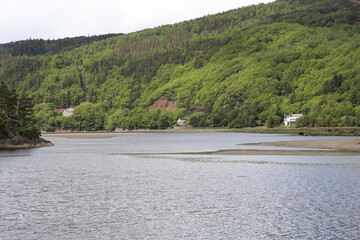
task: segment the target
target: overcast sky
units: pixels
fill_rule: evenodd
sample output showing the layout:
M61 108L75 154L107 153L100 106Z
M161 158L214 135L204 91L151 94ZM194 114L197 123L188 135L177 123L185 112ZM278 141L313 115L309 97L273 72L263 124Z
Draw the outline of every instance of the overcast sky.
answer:
M111 33L127 33L162 25L175 23L229 10L241 7L255 4L272 2L274 0L160 0L0 0L0 43L30 39L55 39L67 37L95 35Z

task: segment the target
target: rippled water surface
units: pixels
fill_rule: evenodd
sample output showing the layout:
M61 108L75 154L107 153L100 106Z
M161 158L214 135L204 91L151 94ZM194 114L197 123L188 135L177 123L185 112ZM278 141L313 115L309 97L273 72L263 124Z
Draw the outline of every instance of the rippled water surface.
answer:
M358 156L337 157L331 156L249 156L193 155L188 152L212 151L223 149L245 148L238 143L289 140L324 139L324 137L299 137L259 134L221 133L158 133L142 135L104 139L75 139L51 138L56 147L10 151L0 151L0 239L360 239L360 160ZM181 152L188 154L174 154Z

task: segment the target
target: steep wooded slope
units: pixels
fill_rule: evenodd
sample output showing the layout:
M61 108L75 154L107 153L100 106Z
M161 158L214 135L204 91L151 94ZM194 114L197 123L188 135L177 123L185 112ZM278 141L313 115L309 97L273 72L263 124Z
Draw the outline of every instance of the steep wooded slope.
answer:
M179 117L190 116L191 124L202 126L227 126L238 127L263 125L267 120L279 125L283 113L301 112L306 114L305 125L329 126L358 125L360 116L360 52L359 1L349 0L321 0L317 1L301 0L289 0L242 8L173 25L169 25L94 42L71 50L58 53L35 56L2 54L0 76L9 86L25 91L38 103L39 118L53 107L78 106L72 119L59 118L54 114L44 122L45 126L94 130L104 128L113 129L116 125L125 128L162 128L173 124L174 120ZM148 108L159 99L176 102L176 111L165 111ZM84 92L84 80L87 84ZM82 103L86 98L88 103Z

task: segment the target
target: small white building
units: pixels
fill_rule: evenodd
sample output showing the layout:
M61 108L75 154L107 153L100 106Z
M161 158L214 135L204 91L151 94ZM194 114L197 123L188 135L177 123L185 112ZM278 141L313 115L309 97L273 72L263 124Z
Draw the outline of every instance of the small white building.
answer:
M62 114L64 116L71 116L73 114L74 110L74 108L67 108L66 110L65 108Z
M188 120L187 118L179 118L177 121L178 126L185 126Z
M289 115L284 115L284 122L285 126L293 125L295 124L297 119L304 116L303 114L291 114Z

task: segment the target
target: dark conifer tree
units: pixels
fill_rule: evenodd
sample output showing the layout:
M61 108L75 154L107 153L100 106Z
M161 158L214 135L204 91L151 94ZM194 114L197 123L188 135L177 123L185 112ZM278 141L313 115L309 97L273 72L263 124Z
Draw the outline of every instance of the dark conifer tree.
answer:
M2 82L0 86L0 121L1 119L0 127L0 131L1 137L7 137L11 138L17 135L31 139L37 138L40 136L40 132L35 126L35 121L33 117L33 106L30 98L26 97L28 96L18 94L15 90L9 90L7 86Z

